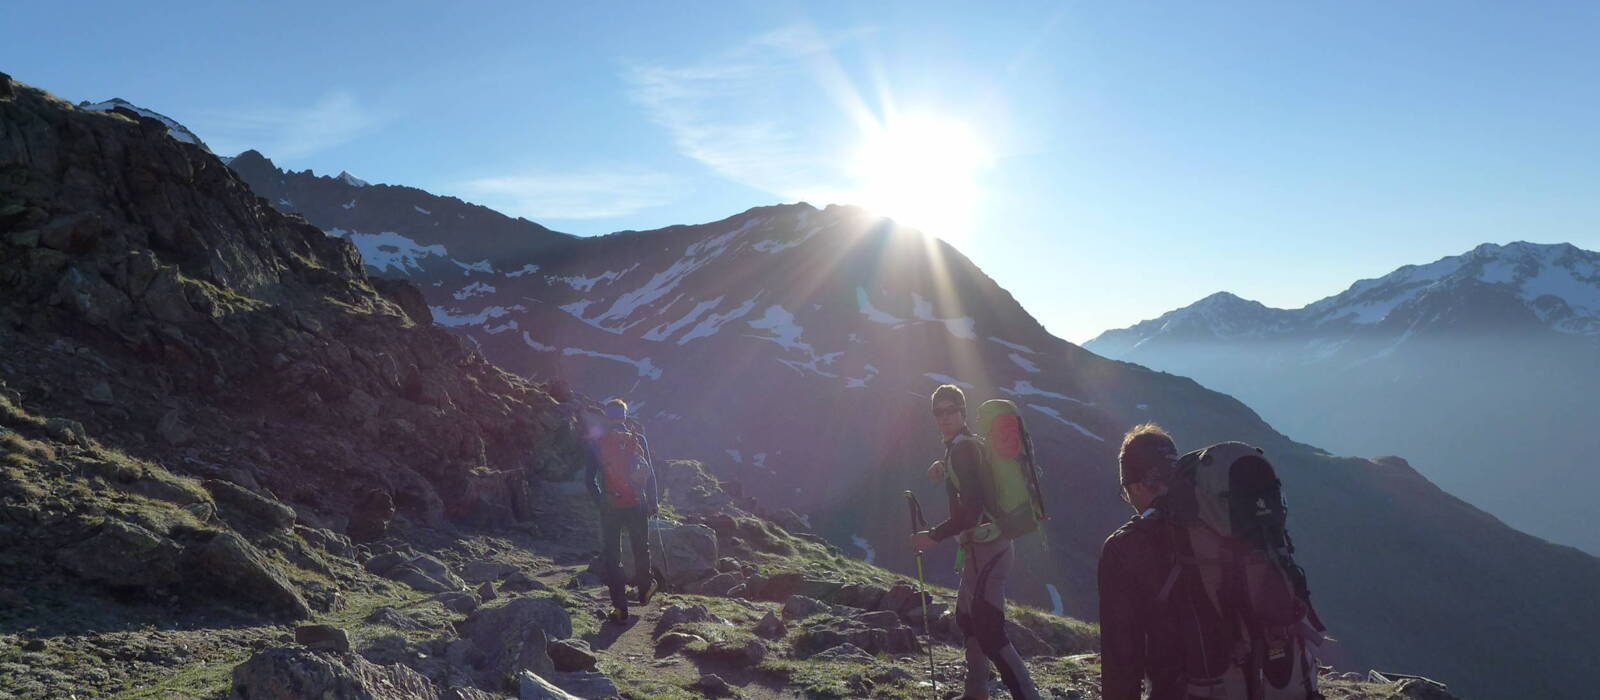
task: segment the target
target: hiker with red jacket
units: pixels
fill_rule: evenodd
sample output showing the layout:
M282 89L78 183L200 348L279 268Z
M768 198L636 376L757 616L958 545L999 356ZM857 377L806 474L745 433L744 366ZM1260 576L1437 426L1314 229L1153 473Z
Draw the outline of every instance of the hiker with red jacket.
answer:
M1178 454L1172 438L1161 427L1149 422L1131 429L1124 437L1118 458L1122 498L1134 508L1135 516L1108 537L1102 548L1098 574L1101 636L1102 697L1106 700L1139 700L1147 680L1152 700L1184 700L1185 694L1177 630L1157 599L1170 573L1172 559L1165 542L1163 515L1155 502L1167 493L1168 481Z
M604 405L606 425L593 436L589 446L585 483L600 512L602 532L602 571L614 607L607 619L616 622L626 621L628 614L625 573L621 564L621 536L626 530L634 557L638 604L647 605L660 585L650 566L648 519L658 511L656 479L647 442L642 431L630 426L626 418L627 403L615 397Z
M1015 554L1011 538L975 538L974 530L991 523L985 512L985 453L980 439L967 428L965 395L958 386L947 384L939 386L931 396L933 418L945 442L945 459L930 468L930 475L945 481L951 517L933 528L912 534L911 545L919 553L950 537L957 537L961 549L960 584L957 597L956 618L964 637L967 671L963 699L988 699L989 664L993 662L1012 698L1019 700L1036 700L1040 696L1021 657L1008 638L1004 613L1005 583Z

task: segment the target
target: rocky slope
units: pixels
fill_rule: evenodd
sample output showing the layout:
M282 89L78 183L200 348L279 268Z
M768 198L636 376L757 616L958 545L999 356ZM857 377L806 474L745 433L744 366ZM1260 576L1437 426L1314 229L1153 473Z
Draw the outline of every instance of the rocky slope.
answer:
M1024 600L1086 618L1094 615L1094 560L1100 540L1126 516L1113 476L1117 438L1133 424L1154 419L1173 429L1184 446L1236 438L1262 445L1282 470L1294 506L1293 527L1321 609L1343 643L1334 653L1344 667L1396 667L1452 680L1478 697L1569 697L1587 673L1584 653L1600 609L1585 591L1600 582L1600 560L1526 536L1440 490L1400 459L1342 459L1284 437L1243 404L1179 377L1107 360L1051 336L1001 288L951 247L849 208L800 205L759 208L718 222L577 240L477 267L384 269L419 283L437 322L460 330L498 364L525 376L562 381L596 396L627 395L658 452L697 459L763 507L793 509L827 539L892 569L908 571L902 490L915 488L937 514L941 497L919 475L938 450L926 413L928 393L941 381L961 382L973 397L1009 397L1022 404L1045 463L1051 520L1042 537L1028 541L1012 591ZM314 224L340 216L346 234L383 235L394 212L374 212L374 221L295 203ZM449 234L415 229L397 248L455 250ZM939 582L952 582L946 551L929 569ZM267 178L293 180L310 176L279 172Z
M1407 266L1379 279L1359 281L1343 293L1294 310L1274 309L1223 292L1126 329L1108 331L1085 345L1094 352L1195 378L1206 385L1240 397L1280 430L1342 453L1406 455L1441 486L1532 534L1600 553L1600 533L1591 524L1590 485L1600 485L1589 467L1600 440L1589 428L1592 398L1600 389L1600 254L1567 245L1512 244L1484 246L1425 265Z
M462 339L434 326L416 288L367 277L354 247L268 205L204 148L171 137L168 123L119 106L107 112L81 109L0 75L0 397L0 560L0 636L18 646L4 648L0 679L26 697L65 697L47 667L32 665L30 645L47 653L57 641L159 627L182 639L199 630L239 629L237 634L208 635L186 654L252 643L262 621L303 619L337 612L352 591L336 560L354 557L351 541L381 538L390 526L445 531L465 525L535 528L546 479L570 475L571 414L536 386L489 364ZM186 662L185 655L145 654L125 639L109 641L91 686L129 682ZM50 665L72 666L78 657L68 654Z

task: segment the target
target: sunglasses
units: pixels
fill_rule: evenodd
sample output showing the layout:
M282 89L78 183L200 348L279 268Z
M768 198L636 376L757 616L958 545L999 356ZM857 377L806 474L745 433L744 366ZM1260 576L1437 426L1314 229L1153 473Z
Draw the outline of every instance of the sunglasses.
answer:
M964 409L957 407L944 407L940 408L932 408L932 415L936 417L943 417L962 412Z

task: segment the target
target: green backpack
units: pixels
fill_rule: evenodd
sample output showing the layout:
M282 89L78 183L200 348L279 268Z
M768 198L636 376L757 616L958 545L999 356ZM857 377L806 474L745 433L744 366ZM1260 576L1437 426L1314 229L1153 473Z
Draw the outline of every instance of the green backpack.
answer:
M997 399L984 402L978 410L976 426L984 459L985 493L984 511L989 521L973 529L972 540L982 543L1003 539L1012 539L1037 531L1039 521L1046 519L1039 487L1039 476L1031 440L1016 404L1008 400ZM952 468L948 476L960 491L959 480Z

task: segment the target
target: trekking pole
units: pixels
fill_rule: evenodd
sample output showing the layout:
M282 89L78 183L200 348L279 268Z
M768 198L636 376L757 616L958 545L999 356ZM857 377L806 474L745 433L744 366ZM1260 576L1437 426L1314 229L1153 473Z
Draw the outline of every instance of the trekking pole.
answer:
M928 597L923 565L923 553L917 552L915 557L919 586L918 596L921 606L924 634L927 639L929 674L933 697L938 699L937 679L935 673L933 650L934 641L931 635L928 611ZM904 492L909 508L913 535L927 528L918 499L912 491L908 490Z

